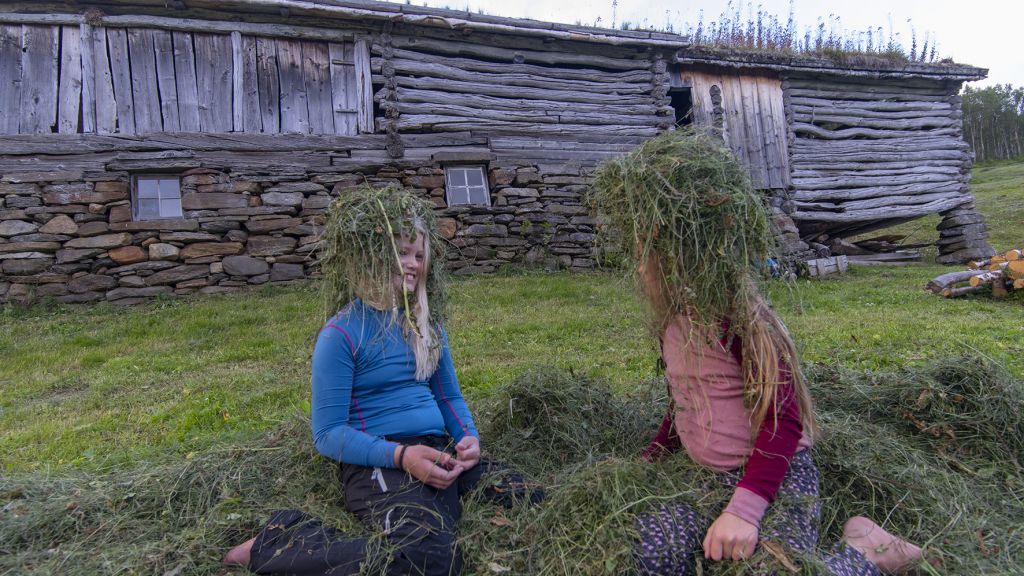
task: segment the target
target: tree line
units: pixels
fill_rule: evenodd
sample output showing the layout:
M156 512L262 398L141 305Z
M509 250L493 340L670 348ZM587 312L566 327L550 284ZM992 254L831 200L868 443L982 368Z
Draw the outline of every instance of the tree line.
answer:
M963 101L964 138L972 147L975 152L977 162L1016 158L1024 156L1024 87L1014 87L1008 84L976 89L969 86L965 87Z

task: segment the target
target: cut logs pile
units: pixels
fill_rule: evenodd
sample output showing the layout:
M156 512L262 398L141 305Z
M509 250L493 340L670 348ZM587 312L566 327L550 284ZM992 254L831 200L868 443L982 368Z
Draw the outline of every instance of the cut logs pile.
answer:
M960 296L990 287L993 297L998 298L1006 297L1010 290L1024 290L1024 249L1014 249L988 259L970 262L968 270L948 273L936 277L927 284L926 289L934 293L949 298Z

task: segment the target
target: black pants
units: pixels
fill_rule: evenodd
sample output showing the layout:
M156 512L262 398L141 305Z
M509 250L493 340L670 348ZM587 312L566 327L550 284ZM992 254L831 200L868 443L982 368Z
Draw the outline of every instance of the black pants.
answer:
M462 557L456 546L456 528L462 512L460 498L475 487L483 476L493 476L496 480L483 491L484 499L509 507L518 501L538 502L543 496L542 491L530 487L516 474L491 461L482 460L478 465L464 472L446 489L440 490L427 486L401 470L342 464L338 471L344 485L346 508L379 535L369 537L348 537L316 519L296 510L282 510L274 513L258 535L252 549L249 569L259 574L306 576L319 575L341 576L359 574L361 569L367 574L450 576L462 574ZM450 449L451 442L448 438L427 436L400 440L406 444L425 444L440 450Z

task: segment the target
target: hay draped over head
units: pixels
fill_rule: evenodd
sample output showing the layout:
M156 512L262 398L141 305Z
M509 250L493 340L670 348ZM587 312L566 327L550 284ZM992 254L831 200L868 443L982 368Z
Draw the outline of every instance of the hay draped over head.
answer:
M635 254L637 266L652 256L658 264L667 309L654 311L663 315L689 309L699 323L710 324L726 317L737 320L745 314L747 290L757 290L756 271L762 268L766 258L775 252L775 236L763 197L754 190L745 169L719 139L696 129L680 129L649 140L625 157L605 163L595 175L593 202L608 221L607 239L624 254ZM655 318L656 324L665 318Z
M363 298L389 306L404 306L406 297L394 289L393 276L401 271L396 236L414 237L420 233L426 233L430 250L426 281L431 324L435 326L443 322L446 310L445 243L438 235L432 205L409 192L395 187L381 189L364 185L347 191L333 202L327 214L324 232L321 241L321 260L325 313L328 317L356 298Z

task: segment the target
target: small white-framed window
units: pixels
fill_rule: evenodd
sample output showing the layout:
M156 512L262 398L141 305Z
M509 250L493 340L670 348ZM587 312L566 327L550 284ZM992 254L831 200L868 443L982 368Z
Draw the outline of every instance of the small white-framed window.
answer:
M471 204L490 206L490 195L483 167L479 166L445 166L447 204L450 206Z
M174 175L138 175L133 177L132 196L133 220L146 220L180 218L183 216L182 208L179 176Z

